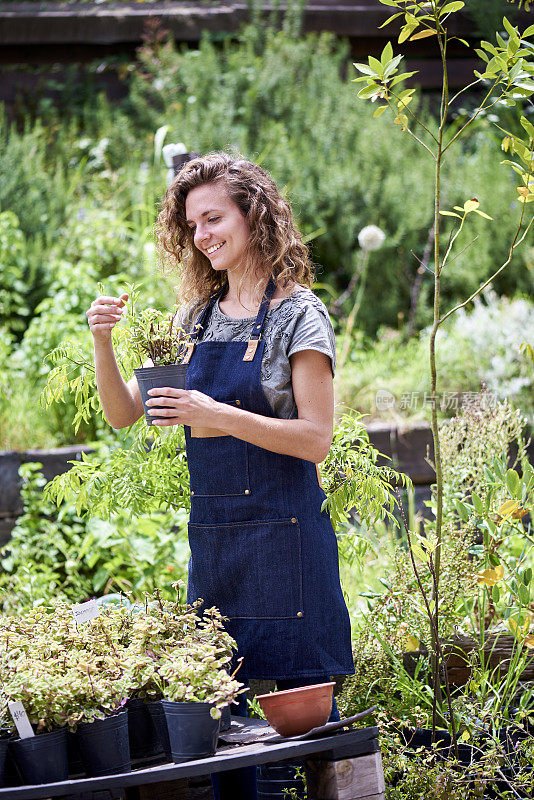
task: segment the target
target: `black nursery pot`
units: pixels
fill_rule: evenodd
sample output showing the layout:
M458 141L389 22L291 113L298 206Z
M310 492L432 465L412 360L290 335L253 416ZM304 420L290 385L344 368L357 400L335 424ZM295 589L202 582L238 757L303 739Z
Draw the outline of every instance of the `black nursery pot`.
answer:
M5 765L8 746L8 742L7 738L2 738L0 733L0 787L4 787L4 781Z
M276 763L265 764L257 767L257 794L258 800L283 800L287 796L289 791L294 790L294 794L299 800L305 796L305 787L303 779L297 776L297 770L299 765L282 762L274 762Z
M26 784L33 785L68 780L67 733L66 729L62 728L52 732L40 734L29 738L10 741L9 746L12 755L23 780Z
M424 728L421 729L404 726L399 729L400 735L406 745L414 750L420 747L428 749L432 749L432 730ZM454 750L451 736L447 730L437 729L435 738L436 744L435 752L439 758L445 758L454 756ZM473 747L464 743L458 743L458 750L459 762L467 766L471 765L473 758Z
M148 709L148 704L143 699L137 698L132 698L125 704L128 711L128 726L130 750L131 759L136 759L151 758L156 756L162 754L163 750L159 737L156 732L155 726Z
M165 755L165 757L168 762L172 761L172 756L166 719L162 706L161 701L157 700L147 704L149 714L152 720L158 741L159 744Z
M155 388L161 388L168 387L182 389L186 389L186 382L187 364L176 364L170 365L140 368L134 369L134 373L137 379L146 419L148 425L152 425L154 417L148 415L148 411L151 407L154 411L158 406L147 407L146 402L150 399L149 390Z
M215 754L220 727L220 719L212 719L210 712L213 704L197 702L174 702L162 699L161 704L166 720L173 763L179 763L200 758L208 757Z
M87 775L93 777L131 772L131 764L128 734L128 711L123 711L104 719L78 725L77 734L80 755Z

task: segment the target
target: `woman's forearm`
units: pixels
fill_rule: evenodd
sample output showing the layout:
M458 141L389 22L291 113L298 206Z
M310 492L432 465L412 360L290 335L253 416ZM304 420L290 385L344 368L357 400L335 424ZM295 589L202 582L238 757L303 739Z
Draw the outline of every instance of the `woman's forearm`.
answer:
M230 435L273 452L296 457L316 463L322 462L327 456L332 440L332 428L325 429L324 425L320 425L307 419L283 419L267 417L218 403L220 407L214 416L214 426Z
M141 416L136 400L121 375L116 361L111 341L103 342L94 340L94 352L96 379L98 392L106 419L113 428L118 429L131 425Z

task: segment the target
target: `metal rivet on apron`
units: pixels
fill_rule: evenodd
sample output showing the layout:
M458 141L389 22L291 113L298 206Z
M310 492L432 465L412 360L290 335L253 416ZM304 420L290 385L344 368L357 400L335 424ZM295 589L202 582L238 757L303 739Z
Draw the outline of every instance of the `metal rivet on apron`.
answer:
M245 493L246 495L250 494L250 490L248 489L244 491L244 495Z
M236 401L236 405L240 405L240 403L241 405L240 400L236 400L235 403Z
M191 495L194 495L194 491L191 491Z
M303 616L303 612L299 611L298 613L297 611L297 617L301 617Z
M291 521L293 524L297 523L297 519L296 518L292 518Z

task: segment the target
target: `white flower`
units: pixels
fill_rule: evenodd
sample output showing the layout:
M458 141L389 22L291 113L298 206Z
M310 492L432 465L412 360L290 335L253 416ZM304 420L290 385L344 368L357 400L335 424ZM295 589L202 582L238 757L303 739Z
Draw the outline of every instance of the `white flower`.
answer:
M180 142L181 143L171 143L163 146L162 151L163 158L165 163L167 167L172 168L173 164L173 157L176 155L181 155L186 153L187 149L184 143Z
M358 241L361 248L370 251L379 249L382 245L386 237L384 232L378 227L374 225L368 225L363 228L358 235Z

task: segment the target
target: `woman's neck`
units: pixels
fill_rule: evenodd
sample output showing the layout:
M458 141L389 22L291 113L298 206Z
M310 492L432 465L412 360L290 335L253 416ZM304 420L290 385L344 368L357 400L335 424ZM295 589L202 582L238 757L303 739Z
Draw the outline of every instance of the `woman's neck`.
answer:
M225 306L233 308L240 311L253 313L259 307L265 288L265 284L259 284L250 278L243 278L243 275L232 271L227 272L228 288L223 298Z

